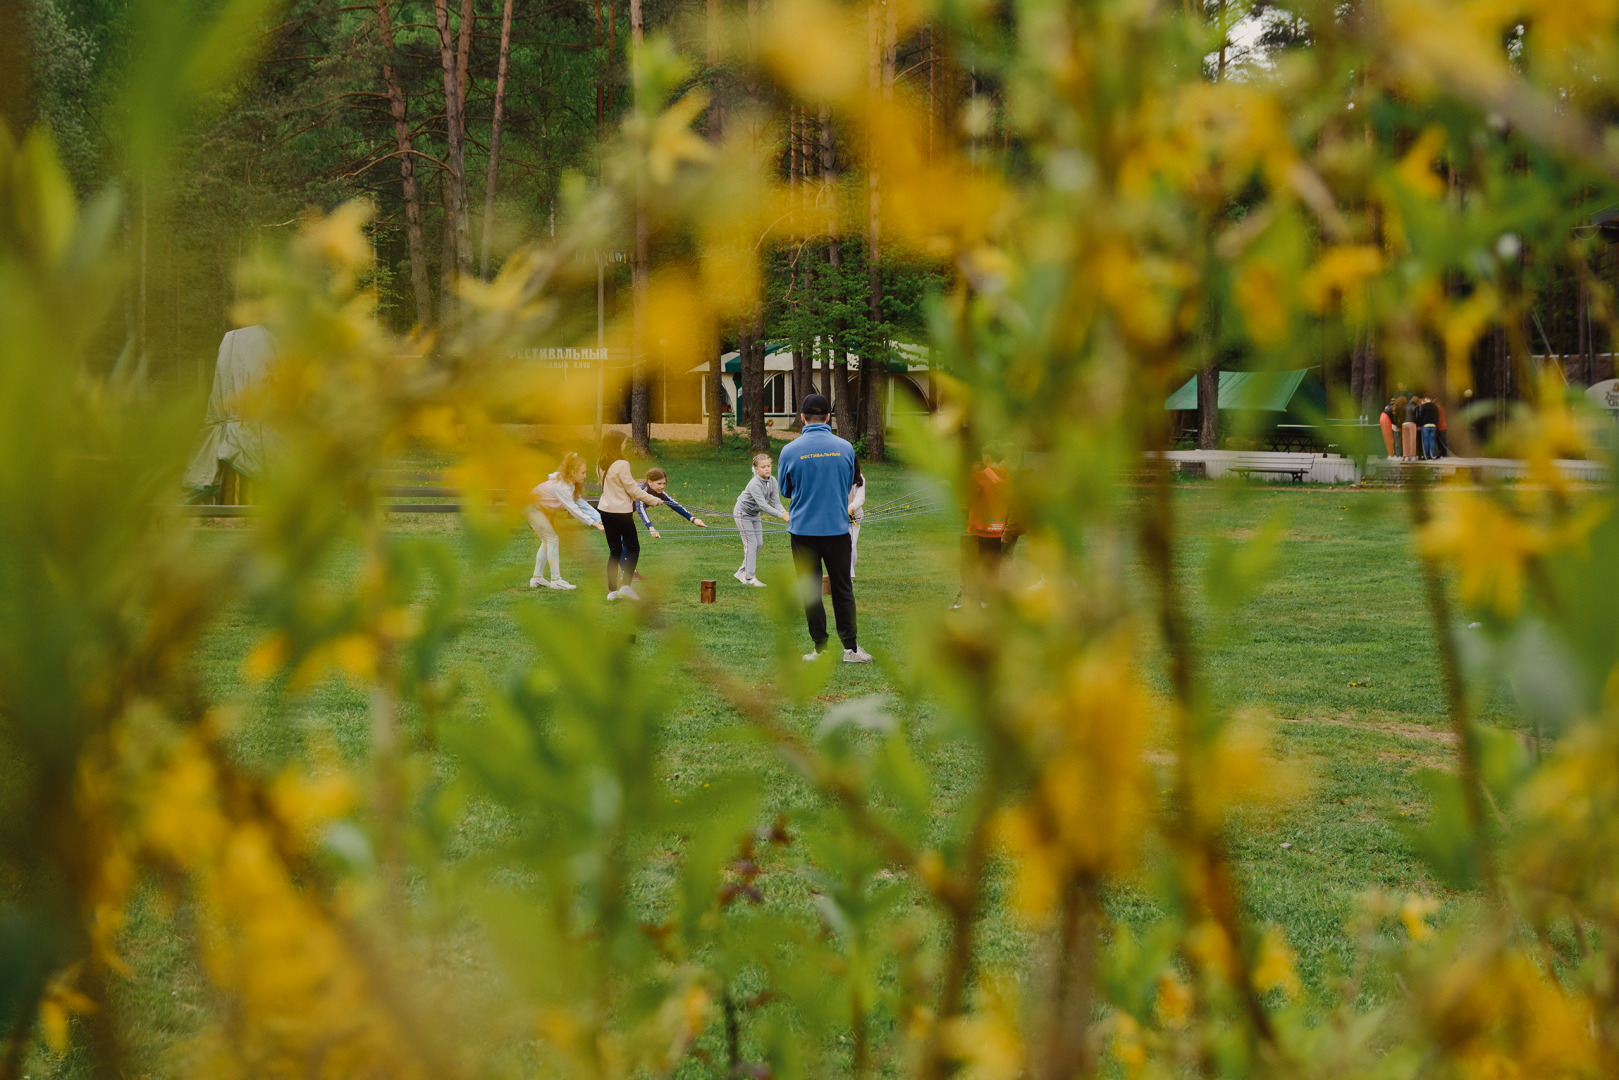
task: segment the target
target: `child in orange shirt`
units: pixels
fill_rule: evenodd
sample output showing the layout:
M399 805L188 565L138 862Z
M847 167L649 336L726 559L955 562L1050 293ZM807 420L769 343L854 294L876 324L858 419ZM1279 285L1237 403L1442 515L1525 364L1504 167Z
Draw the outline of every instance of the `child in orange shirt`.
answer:
M1010 452L1005 446L986 447L980 467L972 473L969 481L970 499L967 518L967 536L963 537L962 566L962 591L952 608L960 608L963 598L977 598L982 606L984 593L998 585L1005 537L1012 504L1011 491Z

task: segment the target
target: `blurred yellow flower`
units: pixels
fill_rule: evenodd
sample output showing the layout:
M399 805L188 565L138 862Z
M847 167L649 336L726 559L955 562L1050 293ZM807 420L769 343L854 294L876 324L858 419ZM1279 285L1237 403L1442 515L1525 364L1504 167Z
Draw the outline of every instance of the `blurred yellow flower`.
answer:
M96 1011L96 1003L73 987L82 965L77 964L52 976L47 984L44 996L39 1006L41 1027L47 1045L53 1053L60 1054L66 1051L69 1039L69 1022L72 1016Z
M284 633L277 631L262 637L243 661L243 674L248 680L257 682L266 680L278 672L290 655L291 643Z
M1291 324L1289 303L1283 292L1281 276L1275 267L1263 261L1251 261L1242 266L1233 285L1233 299L1243 318L1243 324L1256 344L1263 346L1273 345L1285 339Z
M778 79L795 96L814 102L829 102L849 100L865 89L865 21L863 11L823 0L786 0L772 5L764 36L764 57Z
M349 289L359 274L371 267L374 257L373 245L364 231L375 213L375 207L366 200L354 200L343 204L330 214L310 219L301 228L295 245L298 250L323 262L329 267L339 290Z
M1172 968L1161 973L1158 981L1155 1005L1155 1013L1160 1023L1172 1029L1183 1027L1191 1015L1194 999L1192 990Z
M1381 251L1372 245L1337 245L1326 249L1306 274L1301 286L1301 294L1309 309L1319 314L1340 306L1355 319L1364 311L1363 290L1365 283L1381 271L1383 261Z
M1024 1063L1024 1046L1016 1008L1016 987L1010 980L990 979L980 983L978 990L979 1004L972 1015L951 1018L945 1023L944 1040L949 1050L962 1064L957 1074L967 1080L1013 1080L1022 1074Z
M713 159L714 151L711 144L691 129L692 122L707 107L708 95L704 91L694 90L685 94L661 113L654 121L648 153L648 171L654 182L664 187L672 181L678 166L685 162L705 163Z
M1267 929L1260 941L1251 976L1255 987L1262 992L1280 990L1290 1001L1302 996L1303 988L1295 969L1295 955L1286 942L1279 928L1273 926Z
M1400 908L1400 918L1411 940L1418 942L1427 941L1433 932L1427 920L1440 910L1439 900L1413 893L1407 895Z

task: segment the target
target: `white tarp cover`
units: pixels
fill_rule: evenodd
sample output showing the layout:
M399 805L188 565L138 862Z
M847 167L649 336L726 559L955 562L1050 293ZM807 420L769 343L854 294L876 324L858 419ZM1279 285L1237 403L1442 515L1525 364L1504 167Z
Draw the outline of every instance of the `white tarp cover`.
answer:
M275 338L263 326L255 325L226 332L221 343L200 439L182 478L185 487L196 492L208 489L219 483L219 464L226 463L244 476L259 477L264 470L270 436L261 422L244 417L243 406L250 392L268 376L277 356Z

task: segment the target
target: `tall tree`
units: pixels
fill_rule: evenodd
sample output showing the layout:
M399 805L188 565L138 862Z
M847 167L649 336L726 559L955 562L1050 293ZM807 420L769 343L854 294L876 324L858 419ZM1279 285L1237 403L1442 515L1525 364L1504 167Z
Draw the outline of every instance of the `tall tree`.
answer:
M637 171L635 188L634 225L634 248L632 266L632 376L631 417L632 439L636 450L644 455L650 452L650 390L647 366L647 314L649 283L649 230L645 168ZM630 61L632 71L633 109L637 115L643 115L648 103L644 101L639 69L644 39L643 0L630 0L632 45ZM639 127L644 137L648 127L643 123Z
M802 258L808 239L799 231L805 221L804 208L807 198L807 153L802 141L804 121L803 109L793 105L788 112L787 137L787 154L789 193L789 253L787 299L787 319L793 362L791 375L790 428L798 431L802 426L799 406L805 396L813 391L812 377L813 359L808 346L805 298L811 283L808 261Z
M490 270L490 253L498 174L498 168L507 80L510 60L510 44L513 14L513 0L504 0L501 19L499 54L489 142L481 257L480 276L488 279Z
M868 135L867 160L868 199L867 263L870 331L866 355L862 356L862 401L865 413L865 454L869 460L880 461L885 457L884 391L887 381L886 343L883 339L882 287L881 174L876 161L876 148L872 136ZM886 103L892 99L895 72L897 15L894 5L872 0L868 8L869 39L870 45L869 74L872 93Z
M456 86L459 112L462 117L464 138L465 126L466 106L470 76L471 45L476 19L473 0L462 0L457 30L456 63Z
M828 395L832 398L837 433L853 442L858 426L851 403L847 349L847 319L843 304L842 254L836 195L833 190L835 157L833 134L829 109L823 105L819 118L819 134L823 199L827 212L826 288L827 308L837 313L831 321L831 338L827 353L832 368Z
M470 79L471 49L476 23L474 0L462 0L457 30L456 61L456 109L460 155L458 179L459 195L455 220L457 267L460 274L471 275L473 266L473 251L470 240L470 203L465 155L465 146L467 135L467 104Z
M722 351L717 345L711 350L710 371L706 389L708 396L708 445L718 447L723 444L722 385L723 374ZM711 82L717 80L720 59L722 30L719 0L706 0L707 61ZM712 86L707 122L709 139L717 144L722 136L722 108L717 86Z
M458 44L451 31L448 0L434 0L436 27L438 32L444 88L447 159L444 201L446 224L445 276L449 285L440 310L447 312L454 311L453 283L457 277L471 272L471 256L467 225L464 138L465 127L462 112L463 91L458 66Z
M149 197L147 178L143 175L139 181L138 210L138 253L137 298L134 345L135 375L135 384L142 392L147 388L149 372L148 333L148 283Z
M743 395L749 402L748 422L751 448L756 452L769 451L768 406L765 396L767 343L763 336L762 321L756 313L748 319L743 335L746 379Z
M394 62L395 44L390 15L391 0L376 0L376 15L379 39L384 52L382 71L395 133L395 152L398 156L405 217L405 225L417 324L425 324L431 320L432 308L422 228L421 207L415 168L415 151L408 119L407 104Z
M1218 417L1218 394L1220 351L1219 339L1220 335L1219 300L1211 292L1205 297L1204 342L1204 357L1197 373L1196 394L1199 421L1198 446L1204 450L1218 449L1219 440ZM1224 80L1229 44L1229 32L1226 23L1226 0L1217 0L1214 17L1222 35L1213 76L1216 82ZM1206 227L1202 234L1209 239L1205 244L1205 257L1212 273L1214 262L1212 238L1214 230Z
M757 308L744 317L741 333L742 396L748 404L748 419L751 447L756 452L766 452L769 448L766 404L764 398L766 345L762 339L764 331L762 306ZM759 0L748 0L746 25L748 62L747 100L748 161L751 169L759 170L763 151L760 118L760 97L756 74L759 31Z

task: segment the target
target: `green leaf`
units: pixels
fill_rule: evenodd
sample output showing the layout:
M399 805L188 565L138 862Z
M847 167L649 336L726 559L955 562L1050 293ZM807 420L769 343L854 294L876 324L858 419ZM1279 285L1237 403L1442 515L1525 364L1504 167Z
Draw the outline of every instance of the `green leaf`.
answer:
M1476 889L1480 883L1480 860L1473 833L1468 821L1468 812L1461 778L1457 774L1429 769L1417 771L1416 778L1428 795L1430 809L1426 823L1402 822L1394 823L1418 856L1447 888L1462 890Z
M1211 608L1219 615L1229 615L1251 598L1273 575L1280 542L1287 531L1288 513L1284 507L1277 509L1246 543L1237 543L1224 536L1216 535L1210 538L1208 559L1204 572L1204 591Z

